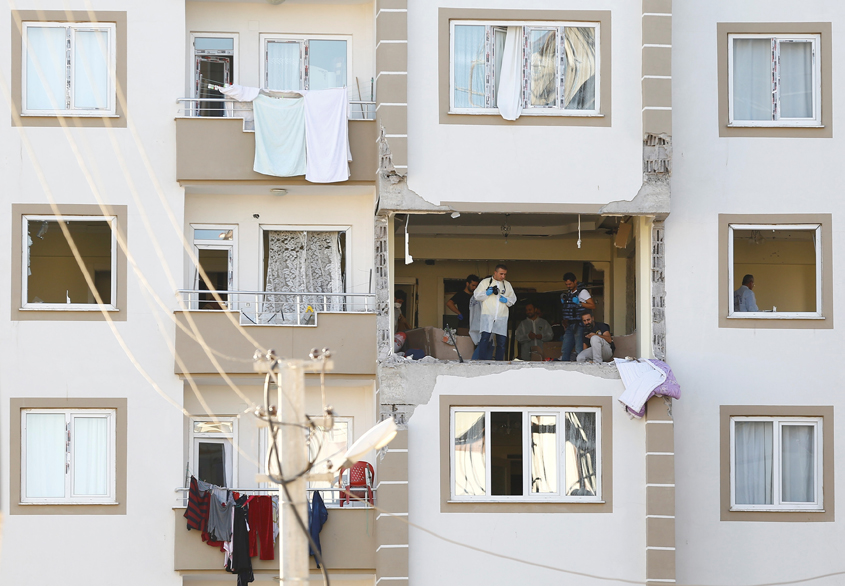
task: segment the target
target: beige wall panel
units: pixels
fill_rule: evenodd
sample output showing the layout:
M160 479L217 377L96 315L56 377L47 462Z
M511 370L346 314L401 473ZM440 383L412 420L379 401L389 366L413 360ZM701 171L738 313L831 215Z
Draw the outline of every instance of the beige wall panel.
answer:
M643 7L642 9L643 13L672 13L672 0L643 0Z
M376 11L384 9L407 9L407 0L376 0Z
M643 113L643 128L644 132L658 134L664 133L672 135L672 110L645 110Z
M656 518L652 517L646 519L647 533L647 546L656 547L675 547L675 518Z
M377 575L380 577L409 577L409 550L406 546L402 548L381 548L376 554L376 563Z
M408 480L408 452L392 452L388 451L384 458L379 460L378 465L378 473L380 481L390 480L391 481L404 481Z
M407 40L407 12L380 12L377 17L376 22L376 43L386 40Z
M177 118L176 123L177 163L177 180L182 181L214 180L219 181L271 181L275 184L305 183L304 176L285 178L269 176L254 172L255 142L254 133L243 132L243 121L239 119L197 118ZM370 120L350 120L349 125L349 138L353 159L350 165L350 182L374 182L377 167L376 124ZM212 143L218 147L213 149L206 148Z
M407 522L407 517L396 517L388 515L383 515L377 519L376 530L377 543L380 545L385 544L408 544L408 540L409 526Z
M401 166L408 166L408 141L407 137L389 137L387 138L392 154L392 161L394 165Z
M399 449L408 449L408 429L400 429L397 434L394 438L390 443L388 447L388 453L390 449L398 450Z
M386 134L408 134L407 110L407 106L386 106L382 105L377 112L377 123L379 130L383 127Z
M653 106L672 107L672 79L661 79L647 78L642 81L643 91L643 106Z
M646 455L646 480L648 484L674 484L675 480L674 473L674 455Z
M672 41L672 16L660 16L644 15L642 18L642 40L643 44L652 44L671 45Z
M380 43L376 49L376 72L391 71L407 72L408 43Z
M658 580L675 580L675 550L647 550L646 555L646 571L647 579Z
M646 487L646 513L649 515L656 515L675 516L675 487Z
M671 67L672 59L671 48L657 47L643 47L642 52L642 59L643 75L668 76L672 75Z
M395 103L407 103L407 75L397 74L381 74L376 81L376 96L378 102Z
M646 426L646 448L648 452L674 452L674 425L670 424L652 424Z
M408 484L389 484L379 483L377 493L377 505L384 511L391 513L404 513L408 512Z
M669 411L671 404L671 399L668 405L663 397L652 397L647 403L647 421L658 420L672 421L672 418ZM660 426L664 424L656 424Z

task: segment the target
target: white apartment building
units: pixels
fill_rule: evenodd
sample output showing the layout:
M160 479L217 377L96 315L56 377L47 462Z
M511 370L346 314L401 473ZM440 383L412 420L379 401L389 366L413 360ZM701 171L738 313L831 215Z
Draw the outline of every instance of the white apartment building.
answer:
M835 397L824 386L835 379L834 198L835 30L845 11L824 0L767 3L580 0L288 0L90 1L18 0L0 15L7 56L0 77L8 115L0 143L9 239L0 267L8 326L0 330L0 583L123 583L208 586L238 579L223 570L223 554L185 526L186 489L191 476L246 494L271 494L262 477L271 444L252 412L263 403L264 377L253 370L254 351L305 359L312 348L331 348L333 368L325 377L325 402L318 373L306 375L306 415L320 416L327 402L337 415L325 449L344 450L384 417L393 417L402 430L387 448L364 457L373 466L373 499L340 507L341 488L314 481L330 512L319 538L332 583L344 586L533 583L753 584L842 572L833 549L843 528L835 521ZM619 355L666 361L684 390L681 401L652 397L642 418L632 418L618 400L626 389L614 364L406 359L394 347L397 290L406 298L401 312L413 329L458 325L447 303L473 273L484 278L503 262L519 300L511 309L511 333L530 302L559 325L564 273L573 272L594 297L594 319L610 324ZM258 173L256 153L286 131L283 124L268 132L264 104L346 87L349 170L346 180L324 182L307 173ZM272 560L251 559L256 583L278 581L281 541ZM219 91L230 84L263 90L257 102L238 101ZM753 274L753 304L734 307L734 292ZM315 161L324 144L303 143L302 158ZM520 352L510 336L508 359ZM323 579L312 560L311 582Z

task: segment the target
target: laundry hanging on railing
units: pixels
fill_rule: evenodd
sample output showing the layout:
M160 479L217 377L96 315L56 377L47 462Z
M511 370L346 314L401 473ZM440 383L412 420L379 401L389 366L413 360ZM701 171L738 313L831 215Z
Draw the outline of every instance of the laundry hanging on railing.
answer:
M645 416L645 405L652 396L664 396L679 400L681 394L680 387L670 367L664 362L654 359L632 360L616 358L615 363L626 390L619 396L619 401L625 405L628 412L639 418Z
M348 93L346 88L334 88L323 90L296 90L289 92L268 91L246 86L230 85L219 89L224 94L241 102L253 102L256 140L255 172L267 175L286 177L304 174L307 181L317 183L329 183L347 181L350 175L349 163L352 159L348 133ZM302 122L298 109L302 108Z

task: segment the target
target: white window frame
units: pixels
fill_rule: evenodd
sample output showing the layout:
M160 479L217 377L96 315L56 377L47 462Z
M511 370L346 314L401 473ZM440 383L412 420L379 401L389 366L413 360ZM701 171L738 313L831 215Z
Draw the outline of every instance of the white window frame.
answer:
M779 512L802 511L823 511L824 507L823 498L823 417L747 417L733 416L730 421L730 511L766 511ZM773 504L767 505L736 504L735 491L735 422L772 422L773 426L772 473L772 496ZM814 439L815 469L815 503L801 503L783 502L781 498L782 479L781 472L782 450L781 451L782 428L789 425L813 426L815 430Z
M354 418L349 416L336 416L334 419L334 424L342 423L346 423L347 427L347 442L346 449L348 450L354 442ZM326 506L330 508L339 507L341 493L336 490L331 492L331 498L327 500L326 498L323 499ZM330 483L330 487L316 487L314 482L308 482L308 488L311 489L317 488L323 490L330 488L340 488ZM319 471L324 469L319 460L316 467ZM333 457L335 454L324 454L324 457ZM316 416L317 419L323 416Z
M820 49L821 35L817 34L728 34L728 94L729 116L728 126L736 127L821 127L821 84ZM733 79L734 57L734 42L738 39L772 39L776 60L773 65L777 72L772 71L773 120L737 120L734 116L734 94ZM780 118L780 43L795 41L804 42L808 41L812 42L813 67L813 118Z
M232 84L239 84L239 33L199 32L190 32L190 46L188 67L188 71L191 72L190 78L190 97L194 98L198 98L195 80L196 70L196 55L195 40L198 38L229 38L233 39L233 46L232 61L233 65L232 78Z
M21 409L21 504L59 504L63 505L108 504L117 504L116 497L116 409L53 409ZM30 498L26 496L26 462L27 436L26 417L28 413L59 414L65 414L66 435L67 439L66 446L65 497ZM75 417L93 417L105 417L108 421L109 436L108 447L108 494L103 496L78 496L73 493L73 482L75 469L73 460L74 422Z
M232 486L223 488L236 488L238 484L238 417L231 416L203 417L190 417L190 435L189 466L192 475L198 478L198 462L199 440L205 443L231 444L231 462ZM225 422L232 423L232 433L203 433L194 431L194 422Z
M30 21L22 23L22 54L21 87L22 94L21 111L21 116L63 116L86 117L118 117L116 113L116 23L79 23L45 22ZM66 32L65 60L66 64L65 93L65 107L48 110L31 110L27 108L27 44L29 28L64 28ZM109 104L107 108L89 109L76 108L73 103L74 97L74 88L73 84L75 63L74 55L76 31L107 31L109 35L109 56L108 73L109 83L108 90Z
M521 407L513 406L479 407L461 406L450 408L450 479L450 500L456 502L481 502L518 503L541 502L568 503L603 503L602 494L602 413L600 407ZM491 495L491 467L490 414L495 412L522 412L523 446L523 495ZM569 496L562 494L566 484L565 442L563 437L565 426L565 416L567 412L596 413L596 496ZM455 441L454 416L456 412L485 412L485 483L486 495L455 495ZM530 416L538 416L551 415L556 416L558 430L556 434L558 473L556 493L531 493Z
M118 250L116 234L117 230L117 216L77 216L63 215L60 220L56 215L22 215L22 248L23 254L21 279L21 310L74 311L102 311L98 303L72 303L68 304L48 303L28 303L28 259L30 251L28 241L28 222L35 221L59 222L90 221L107 222L111 230L111 303L102 305L102 309L108 311L119 311L116 305L118 291L117 270L117 262Z
M229 258L230 290L237 291L238 269L237 258L238 226L222 224L195 224L190 225L195 257L199 260L199 250L229 250ZM195 236L194 230L209 230L232 231L232 240L220 240L200 239ZM197 291L200 287L200 278L198 269L195 263L191 262L193 269L193 275L191 287ZM199 310L199 294L191 294L191 310ZM232 305L231 298L228 305Z
M822 224L813 223L811 224L728 224L728 235L728 315L728 319L824 319L822 311L823 268L822 261ZM734 292L733 285L735 281L734 262L734 230L801 230L814 231L815 239L816 289L816 312L775 312L769 311L747 312L734 312Z
M575 110L558 107L539 107L525 106L525 92L528 88L527 80L523 77L522 109L521 116L559 116L582 117L602 117L601 110L601 27L599 22L557 21L505 21L451 20L450 24L449 57L450 66L449 77L449 86L450 114L491 115L499 115L499 107L485 108L459 108L454 105L454 43L455 39L454 28L461 25L494 27L522 26L523 30L523 47L525 35L529 30L556 30L559 35L564 27L595 28L596 63L595 110ZM556 59L556 81L557 103L559 107L562 99L560 92L560 56L558 52ZM527 73L523 66L523 76ZM559 51L560 42L556 43Z
M300 46L300 79L301 89L309 89L310 79L306 71L307 58L306 53L306 42L314 40L338 40L346 42L347 54L347 72L346 76L347 86L353 78L352 47L353 35L335 35L315 34L311 35L262 33L259 35L261 52L259 68L261 88L282 91L286 90L297 91L297 88L267 88L267 80L268 70L267 66L268 54L268 43L276 41L291 42L297 42Z

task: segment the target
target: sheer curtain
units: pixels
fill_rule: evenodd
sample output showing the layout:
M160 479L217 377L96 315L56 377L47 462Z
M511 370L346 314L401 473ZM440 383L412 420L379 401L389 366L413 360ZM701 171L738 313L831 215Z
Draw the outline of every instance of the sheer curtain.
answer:
M557 457L557 417L553 415L531 415L531 422L531 493L557 493L558 468Z
M25 417L26 433L25 437L26 447L26 498L61 498L65 496L65 463L66 429L64 413L27 413Z
M454 107L459 108L483 108L486 104L486 57L485 25L455 25L454 30L453 46L454 92Z
M815 428L809 425L782 425L782 501L800 503L815 502L815 448L814 444Z
M735 459L734 465L735 475L735 504L772 504L773 424L772 422L738 421L734 423Z
M267 88L277 90L297 90L302 89L300 75L300 43L295 41L282 42L278 41L267 41Z
M455 476L455 496L482 496L486 494L486 455L485 432L485 412L454 412Z
M813 75L812 42L781 41L779 45L780 49L780 118L813 118Z
M109 420L105 417L77 417L73 417L73 434L72 438L74 479L73 484L73 495L78 496L108 496L108 477L109 467L108 463L109 447Z
M74 36L75 49L74 58L74 104L75 108L94 109L108 109L109 103L109 31L75 31Z
M733 120L772 120L772 39L733 39Z
M564 69L562 82L563 88L563 105L564 109L587 110L595 110L595 86L596 64L595 29L591 27L566 27L564 43Z
M66 29L58 27L26 27L26 103L25 107L30 110L62 110L66 109L65 90L65 51Z

